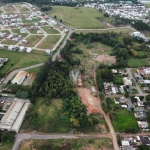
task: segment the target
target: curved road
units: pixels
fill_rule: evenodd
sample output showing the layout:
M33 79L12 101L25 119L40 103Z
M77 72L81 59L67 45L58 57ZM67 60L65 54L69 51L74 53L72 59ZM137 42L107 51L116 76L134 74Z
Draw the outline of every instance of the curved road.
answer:
M20 71L26 70L38 67L42 66L44 63L39 63L41 64L38 64L30 66L23 68L17 69L13 71L7 76L3 82L3 83L7 84L9 80L10 80Z

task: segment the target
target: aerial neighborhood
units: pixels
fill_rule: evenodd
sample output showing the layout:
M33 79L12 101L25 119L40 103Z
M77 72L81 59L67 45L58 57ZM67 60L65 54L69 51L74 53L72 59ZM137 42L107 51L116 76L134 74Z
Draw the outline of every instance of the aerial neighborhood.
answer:
M65 0L61 1L56 0L50 1L42 0L22 2L5 0L0 0L0 104L0 150L50 150L48 149L82 150L150 150L150 3L147 1L139 1L135 0L127 1L111 1L106 0L96 1L69 1Z

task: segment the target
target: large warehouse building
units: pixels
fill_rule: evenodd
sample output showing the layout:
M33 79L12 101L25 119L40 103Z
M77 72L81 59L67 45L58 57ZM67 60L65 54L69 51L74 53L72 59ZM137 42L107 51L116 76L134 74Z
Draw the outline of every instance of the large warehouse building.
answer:
M0 122L0 129L3 130L14 131L18 132L19 130L25 115L26 111L27 110L30 103L29 100L25 100L17 98L14 98L14 99L9 108L3 117Z

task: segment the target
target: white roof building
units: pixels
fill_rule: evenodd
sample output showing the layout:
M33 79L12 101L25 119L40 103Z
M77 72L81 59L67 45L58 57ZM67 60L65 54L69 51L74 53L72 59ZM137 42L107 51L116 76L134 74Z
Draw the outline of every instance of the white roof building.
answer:
M22 84L22 83L26 77L27 77L29 73L25 71L19 71L18 73L12 81L11 83L14 84L18 84L18 85Z
M146 74L150 74L150 68L145 68L147 69L143 69L144 73Z
M31 47L28 47L26 50L27 53L31 53L32 49Z
M15 98L11 105L1 120L0 125L0 129L3 130L14 131L18 132L20 128L25 115L26 111L28 108L30 103L29 100L24 100L16 98Z

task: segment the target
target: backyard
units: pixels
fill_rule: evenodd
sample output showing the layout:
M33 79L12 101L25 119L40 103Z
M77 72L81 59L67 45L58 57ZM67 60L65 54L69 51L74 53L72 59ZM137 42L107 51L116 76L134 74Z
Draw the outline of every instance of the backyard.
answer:
M61 37L61 35L50 35L46 37L37 47L37 48L46 49L52 49L54 47Z
M29 34L27 33L20 33L20 29L12 29L10 30L14 33L18 33L16 34L21 35L24 37L25 37Z
M77 28L106 28L106 25L102 23L102 21L97 20L96 17L98 17L106 21L110 21L109 22L113 19L111 18L105 18L102 13L97 10L92 8L78 7L72 7L58 6L54 6L53 5L52 10L49 11L49 15L53 16L52 17L56 16L56 19L60 20L61 18L62 20L62 22L69 26Z
M100 138L92 139L94 138L90 138L88 139L71 139L73 140L68 139L50 140L26 140L22 142L19 148L19 150L31 150L35 149L38 150L45 149L60 150L58 149L65 150L81 150L85 149L92 150L97 150L101 149L105 150L110 149L108 150L113 150L113 145L111 139L107 138Z
M9 60L8 61L3 67L1 70L1 73L6 73L11 70L15 69L29 66L40 63L45 62L48 58L48 56L46 55L32 54L31 52L30 54L26 53L13 52L5 50L0 50L0 56L3 57L8 57Z

